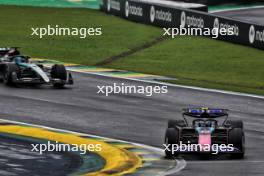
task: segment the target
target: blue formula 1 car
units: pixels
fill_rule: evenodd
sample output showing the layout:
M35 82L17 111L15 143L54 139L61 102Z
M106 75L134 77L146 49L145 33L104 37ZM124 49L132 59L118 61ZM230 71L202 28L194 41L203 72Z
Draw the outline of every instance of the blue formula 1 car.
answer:
M29 59L31 57L20 55L16 55L20 53L15 53L8 52L0 57L0 79L1 80L7 85L13 86L19 84L50 84L54 86L55 87L60 88L64 87L65 84L73 84L73 79L71 73L68 73L65 68L64 65L60 65L56 64L51 67L45 67L42 65L43 64L30 62Z
M168 120L168 127L165 136L165 153L167 157L172 157L182 153L209 153L211 154L228 153L235 158L243 158L245 151L245 138L243 126L243 122L240 120L229 120L227 110L223 109L197 108L189 108L183 110L183 120Z

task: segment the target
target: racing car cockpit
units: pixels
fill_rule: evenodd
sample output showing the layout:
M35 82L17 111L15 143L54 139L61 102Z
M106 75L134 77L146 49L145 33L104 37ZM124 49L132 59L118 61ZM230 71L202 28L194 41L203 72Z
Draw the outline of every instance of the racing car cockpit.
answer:
M212 119L207 120L203 120L199 119L198 120L194 120L193 123L193 127L213 127L214 128L218 126L218 122L217 121Z
M198 119L193 120L193 127L211 127L215 128L218 124L218 122L214 119L210 118L210 114L206 112L203 112L200 116L200 118Z
M12 58L13 62L17 63L15 64L28 63L29 62L29 58L31 57L26 56L18 55L16 56L15 56Z
M28 63L30 58L29 56L17 55L13 56L10 56L4 59L5 62L13 62L17 64L26 63Z

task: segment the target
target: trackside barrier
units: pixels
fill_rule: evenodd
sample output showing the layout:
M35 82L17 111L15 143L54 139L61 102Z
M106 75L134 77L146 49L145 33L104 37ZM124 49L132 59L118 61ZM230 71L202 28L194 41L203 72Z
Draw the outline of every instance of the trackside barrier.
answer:
M216 28L220 29L221 28L232 28L235 34L230 36L226 35L225 36L219 35L218 39L221 40L230 42L249 46L264 50L264 26L236 20L229 18L198 11L186 9L175 7L173 5L165 4L160 3L141 0L102 0L100 4L100 9L105 12L117 16L133 21L141 23L153 25L166 28L173 28L171 27L179 28L180 25L192 27L207 28L211 29Z

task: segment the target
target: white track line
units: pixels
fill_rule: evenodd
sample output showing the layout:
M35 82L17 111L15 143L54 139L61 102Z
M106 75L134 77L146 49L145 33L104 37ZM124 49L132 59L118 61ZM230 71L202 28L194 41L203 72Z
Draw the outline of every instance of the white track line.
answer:
M233 8L227 9L223 9L208 11L211 13L224 12L231 11L235 11L244 10L253 9L264 8L264 5L260 5L260 6L244 7L240 7L232 9Z
M206 164L204 165L213 164L229 164L227 165L234 164L249 163L264 163L264 161L255 160L251 161L235 160L227 161L229 160L217 161L214 160L213 162L211 161L188 161L188 163L193 164Z
M101 74L99 73L92 73L75 71L75 70L73 71L69 69L69 71L86 74L101 76L105 77L114 78L123 79L128 80L141 82L154 84L165 85L172 87L182 88L194 90L202 91L206 92L219 93L223 94L239 96L246 97L261 99L263 99L264 101L264 96L256 95L252 94L242 93L231 91L227 91L215 89L204 88L192 86L187 86L175 84L161 82L157 81L145 80L133 78L127 78L115 76Z
M21 125L25 125L50 130L67 133L69 133L81 136L89 136L97 138L104 140L111 140L124 143L129 143L140 147L145 148L154 152L161 155L164 155L163 149L155 147L137 143L121 140L110 138L94 135L93 135L67 130L55 128L39 125L22 122L9 120L4 119L0 119L0 121L8 123L11 123ZM182 159L176 159L177 165L172 169L161 174L160 175L160 176L164 176L174 174L178 172L179 172L186 167L186 161Z

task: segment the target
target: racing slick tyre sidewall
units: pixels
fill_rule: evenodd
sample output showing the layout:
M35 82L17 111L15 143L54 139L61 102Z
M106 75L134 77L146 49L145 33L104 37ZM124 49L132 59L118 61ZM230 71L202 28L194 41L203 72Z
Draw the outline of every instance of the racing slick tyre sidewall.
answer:
M56 64L52 66L51 71L51 78L54 78L59 79L65 81L67 80L67 73L66 69L64 65L60 65ZM65 83L54 83L53 86L57 88L61 88L64 87Z
M168 128L175 128L176 126L181 127L186 127L186 124L184 120L169 120L168 123Z
M10 86L14 86L16 84L13 82L12 75L14 73L14 71L17 75L19 71L19 67L15 64L6 64L5 67L4 75L3 76L3 80L6 85Z
M244 128L243 121L241 120L227 120L226 123L227 124L231 126L233 128L239 128L243 129Z
M170 145L169 149L171 150L169 151L170 150L165 150L166 157L170 158L177 155L179 153L172 152L172 145L174 144L178 144L179 142L179 130L174 128L169 128L166 130L165 139L165 143L166 145Z
M233 147L237 148L242 152L236 153L232 153L231 155L233 158L240 159L244 157L245 149L245 137L244 132L242 128L234 128L229 131L228 142L229 144L233 144Z

